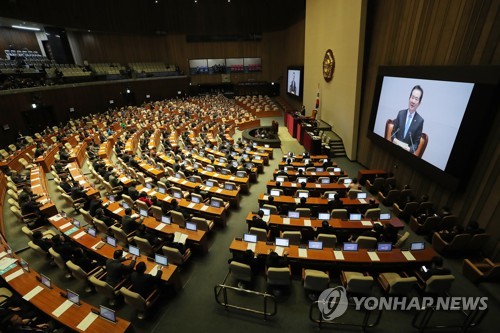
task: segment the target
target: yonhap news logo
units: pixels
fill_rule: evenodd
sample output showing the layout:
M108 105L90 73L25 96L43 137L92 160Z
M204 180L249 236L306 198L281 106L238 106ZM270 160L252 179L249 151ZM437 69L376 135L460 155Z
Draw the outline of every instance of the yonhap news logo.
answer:
M341 286L338 287L325 289L320 295L318 299L318 306L324 320L332 320L341 316L346 312L348 306L348 302L347 293L345 288Z

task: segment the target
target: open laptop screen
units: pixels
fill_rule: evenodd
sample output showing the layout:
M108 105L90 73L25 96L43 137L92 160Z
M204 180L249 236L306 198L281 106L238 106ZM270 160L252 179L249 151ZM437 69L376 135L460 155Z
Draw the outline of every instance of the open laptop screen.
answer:
M200 198L196 196L192 196L191 198L191 202L196 203L200 203Z
M168 265L168 261L167 257L162 255L156 254L155 255L155 263L159 265L166 266Z
M170 224L171 222L171 218L168 216L162 215L161 222L165 224Z
M113 247L116 247L116 239L110 236L107 236L106 239L106 243Z
M330 218L330 213L318 213L318 219L321 220L329 220Z
M424 250L425 248L425 243L423 242L412 242L411 245L410 249L411 251L415 251Z
M256 243L257 241L257 235L249 234L245 233L243 239L244 241L252 243Z
M140 255L140 251L138 247L131 245L129 245L129 252L131 255L138 256Z
M308 198L309 194L308 192L299 192L298 195L299 198Z
M377 251L382 252L390 252L392 249L392 243L385 242L381 242L377 244Z
M345 242L343 245L343 251L357 251L358 249L358 244L356 243Z
M197 226L196 223L188 222L187 223L186 221L185 226L187 230L195 231L197 230Z
M40 282L48 288L52 288L51 286L51 282L50 278L49 278L46 276L42 274L40 274Z
M95 237L96 237L96 229L95 229L91 227L90 226L87 230L87 233L92 236Z
M217 208L220 208L220 201L216 200L215 200L212 198L210 202L210 206Z
M310 240L308 243L308 247L309 249L322 250L323 246L323 242L321 241L314 241Z
M367 193L363 192L361 193L357 193L357 199L366 199L367 197Z
M116 321L116 315L114 310L108 308L101 305L100 306L99 315L103 318L115 323Z
M307 183L307 178L305 177L297 177L297 183L301 184L302 183Z
M270 195L273 196L279 197L280 196L280 192L281 191L277 190L274 189L270 191Z
M349 220L353 221L357 221L361 220L362 215L357 213L355 214L350 214L349 216Z
M286 179L282 176L278 176L277 178L276 176L276 181L279 182L284 182L285 180Z
M275 241L275 245L277 246L284 247L288 247L289 245L289 239L276 237Z
M389 213L381 213L379 218L381 219L379 220L390 220L391 218L391 214Z
M80 298L78 294L74 292L69 289L66 290L67 294L67 299L73 303L77 305L80 305Z
M322 184L329 184L330 183L330 179L328 178L322 178L321 181Z
M288 217L291 218L297 219L300 218L300 212L293 211L289 211L288 213Z
M266 208L262 208L259 210L262 210L264 214L264 216L269 216L270 214L270 209Z
M139 212L141 216L147 217L148 215L148 211L145 209L140 209Z

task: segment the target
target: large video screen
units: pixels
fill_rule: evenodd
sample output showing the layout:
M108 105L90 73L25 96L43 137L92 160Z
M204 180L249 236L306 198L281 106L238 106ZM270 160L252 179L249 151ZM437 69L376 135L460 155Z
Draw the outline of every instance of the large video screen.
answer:
M473 83L430 80L384 76L378 106L373 132L410 153L428 162L441 170L445 170L469 101L474 85Z
M287 71L287 93L294 96L299 97L303 96L302 95L302 84L303 76L302 78L303 69L298 67L289 67Z
M416 171L425 175L444 186L453 189L464 186L473 174L475 165L479 158L493 123L498 105L500 66L380 66L378 72L367 136L376 144L395 157L395 166L398 161L405 162Z

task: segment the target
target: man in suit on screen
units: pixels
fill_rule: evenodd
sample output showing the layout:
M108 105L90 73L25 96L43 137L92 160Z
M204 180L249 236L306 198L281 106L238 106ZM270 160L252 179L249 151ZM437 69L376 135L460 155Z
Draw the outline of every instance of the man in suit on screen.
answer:
M296 95L296 86L295 77L295 73L293 73L292 76L292 80L290 84L289 91L289 93Z
M391 134L390 140L405 149L411 153L415 154L421 139L423 128L424 120L416 111L420 104L423 98L423 90L421 86L417 85L412 88L410 96L408 109L399 111L397 117L393 121L393 128Z

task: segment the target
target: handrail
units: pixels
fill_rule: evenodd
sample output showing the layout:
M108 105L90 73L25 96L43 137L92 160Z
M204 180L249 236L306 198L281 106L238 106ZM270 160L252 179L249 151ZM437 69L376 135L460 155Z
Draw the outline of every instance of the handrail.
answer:
M263 315L264 319L276 315L277 311L277 304L274 296L269 294L244 289L223 284L219 284L214 287L214 293L216 302L220 305L224 307L227 312L230 309L234 309L241 310L247 312L259 314ZM230 303L228 299L228 295L227 290L231 290L235 291L239 293L243 293L263 298L263 310L248 308L235 305ZM223 298L221 301L219 298L221 291ZM268 304L268 300L272 300L272 304ZM268 312L269 306L272 306L271 310Z
M367 328L371 328L376 326L379 324L382 314L382 310L366 310L368 309L356 310L357 311L363 311L365 312L362 323L348 322L341 321L340 318L341 317L330 320L325 320L319 310L319 305L320 301L315 301L311 303L309 311L309 319L313 322L317 324L319 329L324 324L342 326L352 326L361 328L362 331L365 332ZM355 303L349 302L348 304L348 308L355 308ZM318 310L317 313L319 314L318 319L314 318L314 309ZM376 316L374 321L371 321L372 316L373 312L376 312ZM340 302L336 301L331 303L337 305L333 307L338 306Z
M469 311L464 310L459 308L453 310L453 309L448 310L448 312L452 311L456 312L457 311L461 312L464 316L463 322L458 322L454 325L444 325L446 324L438 325L439 324L429 325L429 324L434 315L437 311L435 306L431 306L429 307L423 308L416 312L414 317L412 321L412 326L420 331L418 332L423 332L427 329L440 329L459 328L462 332L466 332L470 328L476 327L481 323L488 311L488 309L482 310L477 309ZM437 316L440 318L442 316Z

